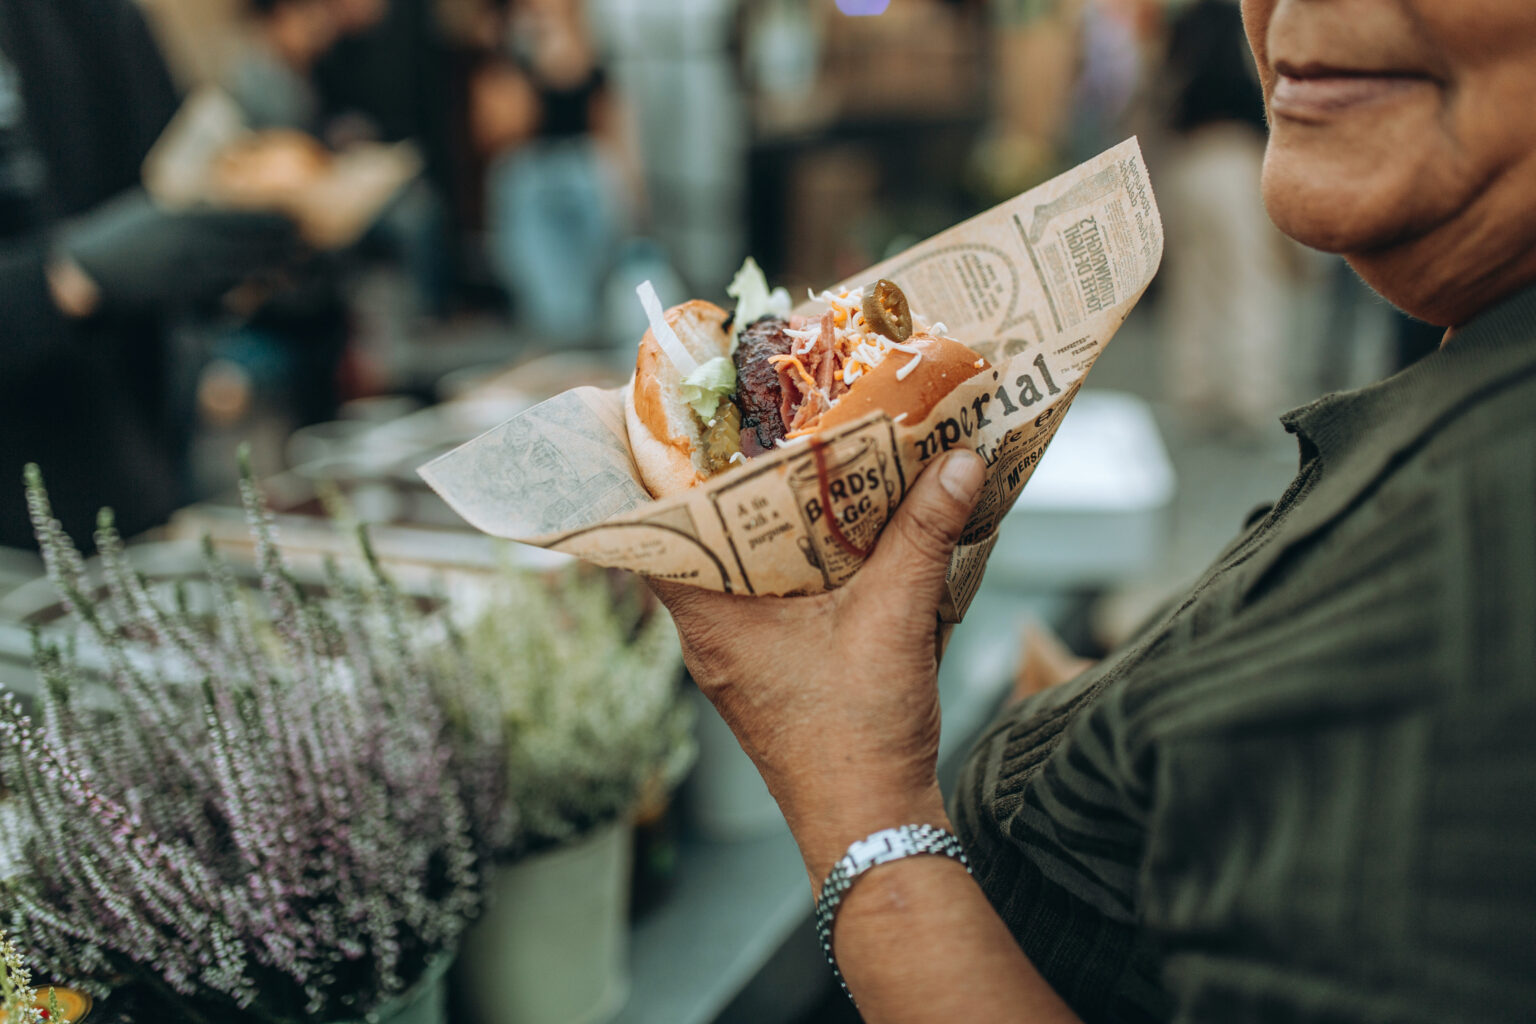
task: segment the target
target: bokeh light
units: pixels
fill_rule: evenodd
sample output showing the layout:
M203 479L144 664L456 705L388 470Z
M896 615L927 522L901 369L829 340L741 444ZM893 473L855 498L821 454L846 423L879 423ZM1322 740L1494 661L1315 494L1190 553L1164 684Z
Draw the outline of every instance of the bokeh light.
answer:
M844 14L854 16L872 16L884 13L888 7L890 0L837 0L837 7Z

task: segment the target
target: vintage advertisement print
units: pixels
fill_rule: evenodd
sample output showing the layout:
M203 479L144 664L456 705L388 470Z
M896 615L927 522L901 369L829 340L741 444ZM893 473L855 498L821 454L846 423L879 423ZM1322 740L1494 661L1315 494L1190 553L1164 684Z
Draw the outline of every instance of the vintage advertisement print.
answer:
M627 441L623 392L580 388L553 398L422 468L421 474L467 522L487 533L571 554L596 563L733 593L802 595L839 587L855 574L918 473L936 457L957 446L978 452L988 465L988 482L951 565L947 621L958 621L976 593L1000 523L1031 476L1093 363L1152 281L1163 252L1163 232L1138 144L1133 138L1069 172L833 287L858 287L885 277L900 285L914 309L987 358L992 367L962 384L921 423L899 423L879 414L761 456L673 498L654 502L639 481ZM818 314L818 303L806 303L796 312Z

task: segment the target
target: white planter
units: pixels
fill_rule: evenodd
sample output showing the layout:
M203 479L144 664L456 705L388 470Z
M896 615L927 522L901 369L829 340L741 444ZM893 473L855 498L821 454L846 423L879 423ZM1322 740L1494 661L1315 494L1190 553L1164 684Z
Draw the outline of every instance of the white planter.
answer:
M621 1010L629 995L628 908L633 829L627 822L604 827L576 844L497 868L490 887L491 903L482 919L468 934L459 959L463 986L474 1024L603 1024Z
M447 1024L447 973L453 962L450 956L444 955L428 967L423 977L410 990L363 1017L345 1024Z
M724 841L736 841L760 838L787 829L782 814L755 766L742 749L727 725L707 699L696 690L691 690L690 697L697 709L698 760L683 789L684 802L694 828L707 838Z

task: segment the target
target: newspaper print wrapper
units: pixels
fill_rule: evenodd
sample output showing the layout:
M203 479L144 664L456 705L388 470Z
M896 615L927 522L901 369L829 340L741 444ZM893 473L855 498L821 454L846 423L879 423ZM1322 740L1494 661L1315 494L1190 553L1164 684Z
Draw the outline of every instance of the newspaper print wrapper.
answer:
M979 587L1000 523L1028 482L1093 363L1148 286L1162 258L1163 232L1139 146L1133 138L1077 168L857 275L839 287L858 287L886 277L902 287L913 309L986 357L992 367L960 385L923 423L897 423L880 413L738 466L682 495L653 501L640 482L628 447L622 390L579 388L545 402L421 468L421 475L468 523L485 532L647 575L740 594L803 595L840 587L855 574L915 478L927 464L953 447L975 450L989 467L981 498L951 562L944 621L959 622ZM820 314L814 303L796 312Z

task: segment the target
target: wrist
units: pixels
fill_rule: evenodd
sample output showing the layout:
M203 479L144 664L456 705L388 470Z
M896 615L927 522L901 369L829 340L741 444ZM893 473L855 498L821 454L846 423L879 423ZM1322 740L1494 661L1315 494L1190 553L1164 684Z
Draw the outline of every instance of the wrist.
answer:
M833 866L845 855L852 844L884 829L905 825L930 825L952 831L939 785L935 781L918 791L885 793L852 789L844 800L815 805L815 810L787 817L801 851L813 891L817 893Z

